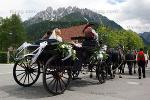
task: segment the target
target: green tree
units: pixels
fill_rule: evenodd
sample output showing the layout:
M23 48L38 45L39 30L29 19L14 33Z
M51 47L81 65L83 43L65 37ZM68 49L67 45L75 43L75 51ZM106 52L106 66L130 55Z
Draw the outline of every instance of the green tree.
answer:
M4 51L8 49L7 48L11 46L16 47L17 47L21 44L26 40L26 35L25 30L20 17L19 15L13 14L12 16L8 18L2 19L1 23L2 23L0 27L0 37L1 47L0 49Z
M143 41L142 40L137 33L134 32L130 30L127 31L123 29L117 30L119 29L115 30L110 28L103 25L102 25L100 26L99 26L98 30L97 30L99 34L99 38L102 39L103 43L109 46L110 47L115 47L119 45L123 45L126 49L138 49L142 47L144 47Z

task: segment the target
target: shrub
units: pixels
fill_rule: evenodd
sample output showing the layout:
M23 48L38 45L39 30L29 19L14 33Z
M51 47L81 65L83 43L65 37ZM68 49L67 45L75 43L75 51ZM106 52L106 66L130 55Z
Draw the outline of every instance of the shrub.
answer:
M7 52L0 52L0 63L7 63Z

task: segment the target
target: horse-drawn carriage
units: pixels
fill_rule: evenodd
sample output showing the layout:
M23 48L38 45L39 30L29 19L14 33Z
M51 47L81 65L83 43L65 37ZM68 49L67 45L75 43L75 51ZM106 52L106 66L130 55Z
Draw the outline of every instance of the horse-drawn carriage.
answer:
M28 87L34 84L38 79L41 73L43 73L43 84L45 88L49 93L56 94L60 94L64 92L67 88L72 78L73 77L78 76L78 75L81 70L81 68L88 68L91 73L93 68L96 68L96 76L100 83L106 82L105 81L106 75L105 68L102 64L103 60L103 52L101 51L99 46L92 48L83 47L81 48L87 51L88 48L88 54L86 53L80 52L80 50L76 49L72 45L68 43L60 42L50 39L52 40L47 40L43 41L37 45L37 44L24 43L17 49L17 53L15 55L15 62L14 66L13 71L14 80L20 85L26 87ZM78 55L85 55L79 57ZM87 60L82 60L85 59Z

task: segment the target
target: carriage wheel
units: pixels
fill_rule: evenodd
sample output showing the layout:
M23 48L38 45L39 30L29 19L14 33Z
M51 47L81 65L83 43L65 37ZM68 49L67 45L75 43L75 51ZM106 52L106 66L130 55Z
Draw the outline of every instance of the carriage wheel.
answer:
M106 79L106 70L105 69L106 67L104 63L99 63L96 68L96 76L101 84L104 83L105 83Z
M30 56L28 56L26 57L21 60L16 62L13 69L13 76L15 81L20 85L26 87L28 87L32 85L36 82L39 77L40 73L40 67L39 63L36 63L32 65L30 65L31 59L32 57Z
M48 60L44 69L43 76L43 84L45 89L50 93L51 93L55 95L62 94L67 88L70 82L71 78L71 71L65 69L64 66L59 66L56 64L58 62L56 61L55 60L53 57ZM61 67L61 69L59 68Z
M72 70L72 79L74 79L78 78L79 75L82 67L82 63L78 60L77 59L74 63Z

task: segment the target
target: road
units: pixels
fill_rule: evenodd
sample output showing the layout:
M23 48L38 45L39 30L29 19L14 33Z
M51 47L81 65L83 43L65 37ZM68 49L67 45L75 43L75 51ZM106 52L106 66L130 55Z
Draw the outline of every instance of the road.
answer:
M150 63L146 69L146 76L148 76L144 79L139 80L137 74L135 74L131 76L127 74L123 75L123 78L119 79L118 74L115 79L111 80L107 80L105 84L97 84L97 81L94 77L94 79L90 79L88 75L81 75L82 79L80 80L78 80L72 81L69 87L64 93L60 95L54 96L52 94L48 94L45 90L43 86L41 76L39 79L33 86L25 88L18 85L14 80L12 74L13 64L0 64L0 100L47 100L150 100Z

